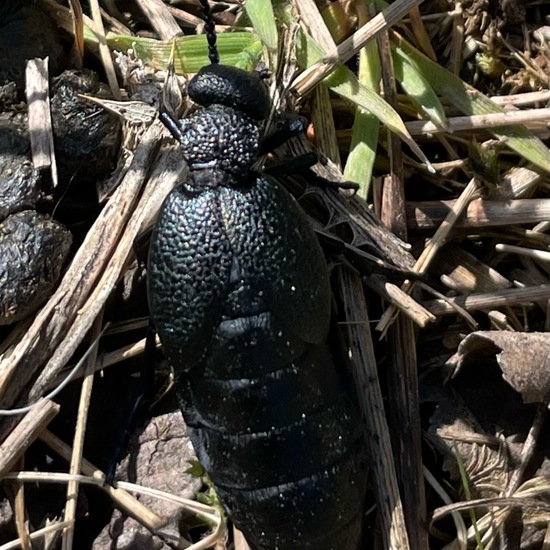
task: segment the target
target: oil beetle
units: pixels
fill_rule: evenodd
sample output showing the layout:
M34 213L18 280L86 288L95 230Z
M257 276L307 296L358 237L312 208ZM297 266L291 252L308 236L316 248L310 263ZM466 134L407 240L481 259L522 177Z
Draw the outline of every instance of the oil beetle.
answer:
M331 298L327 265L315 235L299 206L274 178L251 169L262 150L262 131L272 103L260 74L219 64L214 28L206 0L202 1L212 64L202 68L189 84L188 95L203 108L178 124L164 114L163 119L178 140L189 167L188 177L167 197L152 236L148 265L148 294L152 322L175 373L178 398L198 458L214 484L222 504L254 550L275 549L356 549L360 535L366 479L359 419L326 344L331 314Z

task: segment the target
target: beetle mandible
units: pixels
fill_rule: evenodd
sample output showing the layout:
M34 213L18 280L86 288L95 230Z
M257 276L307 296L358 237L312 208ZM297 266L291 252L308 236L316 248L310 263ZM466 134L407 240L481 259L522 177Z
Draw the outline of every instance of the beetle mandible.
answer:
M178 398L198 459L213 481L222 504L254 550L327 549L350 550L357 547L361 529L366 478L359 419L326 344L331 314L329 277L324 256L315 235L299 206L274 178L253 170L261 145L263 127L272 105L261 75L219 63L213 24L206 0L201 0L206 17L211 64L202 68L189 84L188 95L203 108L171 129L179 141L190 170L186 179L167 197L152 235L148 264L148 294L152 322L175 373Z

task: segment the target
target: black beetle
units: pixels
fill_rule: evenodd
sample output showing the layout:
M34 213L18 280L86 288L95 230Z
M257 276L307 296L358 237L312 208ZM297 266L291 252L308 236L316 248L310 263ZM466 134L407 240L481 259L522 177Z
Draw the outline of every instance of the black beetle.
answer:
M214 483L221 501L253 549L355 549L360 537L366 479L360 422L326 344L331 314L329 277L324 256L314 233L299 206L274 178L251 170L261 147L263 125L272 105L261 75L218 64L212 23L208 23L211 65L204 67L189 83L188 94L204 108L177 125L166 123L179 140L190 174L166 199L152 236L148 267L148 293L152 321L175 373L177 394L197 456Z

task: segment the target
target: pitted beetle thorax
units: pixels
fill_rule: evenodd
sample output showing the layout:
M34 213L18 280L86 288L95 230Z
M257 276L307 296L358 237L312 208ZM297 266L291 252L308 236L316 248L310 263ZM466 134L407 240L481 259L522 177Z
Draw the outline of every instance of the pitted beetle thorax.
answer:
M215 189L222 186L227 185L228 181L227 174L222 171L215 168L207 168L199 170L193 170L189 172L187 180L182 185L182 187L187 196L199 196L206 188Z
M271 104L268 90L259 73L245 71L235 67L218 64L212 64L202 68L189 83L188 94L195 102L205 107L215 104L220 104L232 107L245 113L252 118L257 120L267 118L270 112Z
M260 138L260 129L257 123L244 113L231 107L219 104L214 104L202 109L190 117L181 121L182 127L180 142L184 156L192 171L209 170L215 169L225 174L227 184L233 185L237 182L244 182L257 158Z

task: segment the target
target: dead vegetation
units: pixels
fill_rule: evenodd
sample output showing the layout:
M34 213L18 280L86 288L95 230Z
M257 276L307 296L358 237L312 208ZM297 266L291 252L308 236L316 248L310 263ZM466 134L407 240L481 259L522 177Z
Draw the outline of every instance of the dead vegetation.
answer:
M234 2L220 3L216 12L222 60L251 69L261 60L274 72L273 94L285 108L301 110L312 122L310 139L290 144L292 154L315 147L324 157L309 173L287 178L323 239L338 243L331 258L339 321L346 335L369 440L375 505L366 517L367 543L395 549L550 548L549 330L550 110L550 2L546 0L397 0L389 6L381 2L295 0L277 8L277 22L265 4L249 0L246 11ZM173 485L144 503L130 494L140 488L122 481L116 488L104 483L105 474L88 460L85 440L99 408L106 416L95 429L106 429L112 409L126 410L120 387L89 411L99 371L111 372L143 353L146 319L128 315L122 301L145 300L142 263L135 241L152 223L164 198L186 168L146 100L159 92L171 61L178 75L192 73L207 62L201 21L196 4L141 0L129 6L108 1L82 14L78 1L41 0L40 5L74 40L73 59L100 59L115 100L102 105L124 117L125 141L116 172L102 194L102 206L54 293L38 312L0 335L0 399L2 412L0 466L10 504L2 506L3 526L11 525L14 543L2 538L0 549L60 544L72 549L75 519L95 512L78 495L82 484L96 484L111 502L155 534L129 536L127 548L185 547L166 519L176 513L156 507L160 498L193 508L212 529L212 535L191 548L223 547L226 527L217 509L183 501ZM41 481L38 500L47 482L66 483L66 505L30 518L29 481ZM31 452L60 455L66 462L62 474L29 470ZM78 380L68 389L79 396L76 405L54 392L69 373ZM57 414L71 427L65 443L47 427ZM315 186L319 177L334 183L358 182L358 193ZM154 428L160 437L153 447L180 435L165 435L161 416ZM167 457L153 450L143 458L145 469ZM88 543L93 548L116 543L104 535L106 542ZM52 449L36 452L37 439ZM165 483L138 477L140 484Z

